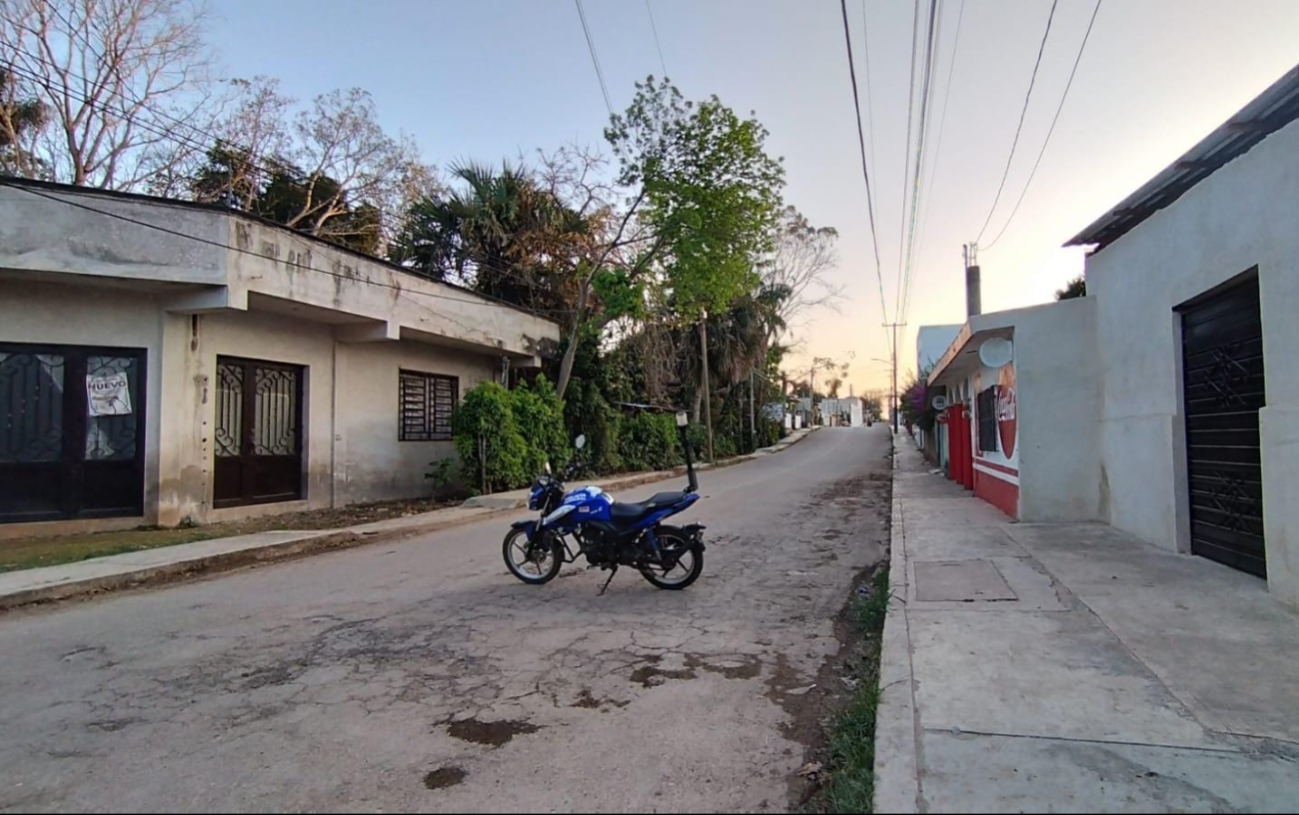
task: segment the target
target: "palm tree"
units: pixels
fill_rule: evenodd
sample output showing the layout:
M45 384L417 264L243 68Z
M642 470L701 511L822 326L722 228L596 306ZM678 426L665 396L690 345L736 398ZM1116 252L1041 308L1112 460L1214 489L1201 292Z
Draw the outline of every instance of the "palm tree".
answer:
M451 168L461 186L442 196L423 198L412 205L390 255L393 260L439 281L452 277L496 298L535 308L565 309L572 301L575 290L573 271L592 241L592 223L542 188L526 169L505 163L498 169L471 162Z

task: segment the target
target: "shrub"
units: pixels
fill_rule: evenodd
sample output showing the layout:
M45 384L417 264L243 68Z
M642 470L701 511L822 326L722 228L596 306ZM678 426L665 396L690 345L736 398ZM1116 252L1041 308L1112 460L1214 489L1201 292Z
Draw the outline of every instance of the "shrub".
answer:
M683 461L678 440L674 417L669 414L639 413L622 421L620 428L619 449L625 467L630 470L657 470L668 469Z
M531 388L524 381L511 393L511 405L517 427L525 442L524 470L531 475L543 471L547 460L556 470L566 464L570 457L571 449L564 422L563 404L546 378L542 375Z
M487 380L467 391L452 415L453 438L464 472L471 480L472 487L490 492L497 489L506 489L525 485L533 474L526 469L528 445L518 428L513 409L514 401L509 391L497 382Z

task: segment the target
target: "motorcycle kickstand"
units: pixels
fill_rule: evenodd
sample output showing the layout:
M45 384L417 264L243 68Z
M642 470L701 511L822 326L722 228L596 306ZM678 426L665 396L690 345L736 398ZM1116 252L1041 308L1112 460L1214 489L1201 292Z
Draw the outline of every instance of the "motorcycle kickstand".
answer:
M603 596L612 580L616 574L619 566L615 563L611 568L609 576L601 588L597 596Z

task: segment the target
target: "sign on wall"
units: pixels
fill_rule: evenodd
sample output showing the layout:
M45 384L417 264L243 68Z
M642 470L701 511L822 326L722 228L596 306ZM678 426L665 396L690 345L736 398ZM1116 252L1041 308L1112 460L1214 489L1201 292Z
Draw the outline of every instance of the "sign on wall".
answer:
M1004 455L1008 460L1012 457L1015 447L1017 431L1017 401L1015 364L1007 364L1000 368L998 375L997 402L996 409L999 435Z
M126 373L87 375L87 393L88 415L92 417L127 415L132 413L130 398L128 377Z

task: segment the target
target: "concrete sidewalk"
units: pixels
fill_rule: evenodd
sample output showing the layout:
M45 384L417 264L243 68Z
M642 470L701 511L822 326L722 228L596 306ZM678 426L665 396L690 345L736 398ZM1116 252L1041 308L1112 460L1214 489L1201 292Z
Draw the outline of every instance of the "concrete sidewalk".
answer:
M1299 800L1299 616L1267 596L1264 582L1201 558L1168 553L1098 524L1019 525L938 475L932 475L914 447L902 444L895 469L891 577L895 593L885 627L877 730L875 812L1170 811L1292 811Z
M271 531L150 549L59 565L0 574L0 610L126 588L142 586L362 544L436 532L525 507L528 489L476 497L457 507L330 530L304 531ZM590 482L612 492L685 475L683 467L668 471L634 473ZM711 465L702 463L695 469L704 470L737 464L783 450L805 438L813 429L796 430L772 447Z

